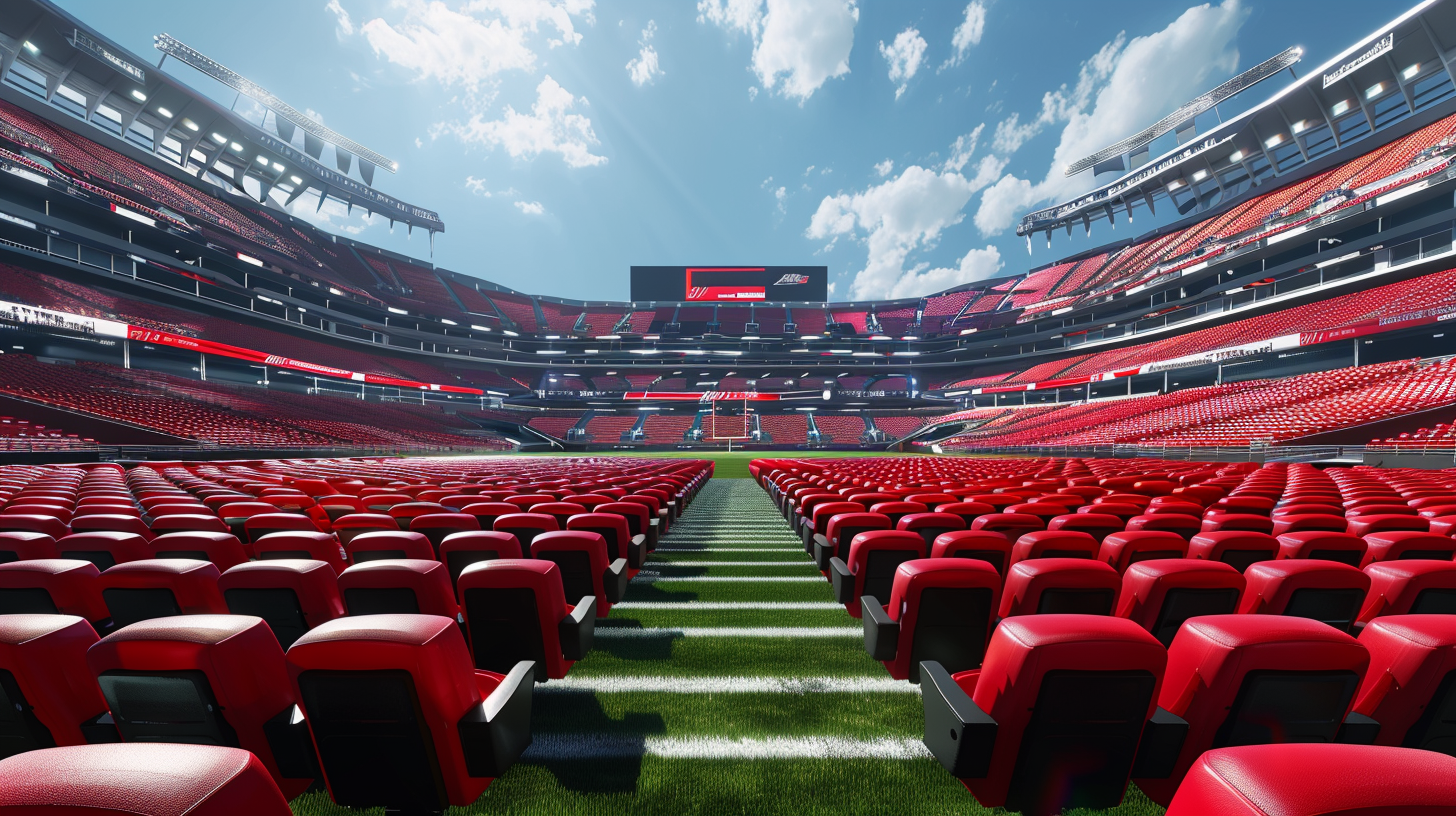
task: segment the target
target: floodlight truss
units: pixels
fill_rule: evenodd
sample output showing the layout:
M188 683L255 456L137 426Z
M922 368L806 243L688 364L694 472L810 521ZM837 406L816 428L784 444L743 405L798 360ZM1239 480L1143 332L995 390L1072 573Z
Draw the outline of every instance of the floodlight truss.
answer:
M288 105L260 86L163 32L154 37L154 46L165 55L178 59L229 87L253 99L311 135L374 165L393 173L398 171L398 163L336 132Z
M1132 153L1146 146L1159 137L1177 128L1182 124L1233 96L1273 76L1300 61L1304 50L1297 46L1289 48L1183 105L1145 130L1067 166L1065 176L1070 177L1110 159Z

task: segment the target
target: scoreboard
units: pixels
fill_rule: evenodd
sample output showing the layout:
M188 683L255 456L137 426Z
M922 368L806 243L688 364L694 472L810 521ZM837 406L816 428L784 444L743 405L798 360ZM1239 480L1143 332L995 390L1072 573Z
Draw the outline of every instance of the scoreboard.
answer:
M828 275L826 266L710 266L688 267L631 266L631 301L652 301L717 303L784 302L822 302L827 300Z

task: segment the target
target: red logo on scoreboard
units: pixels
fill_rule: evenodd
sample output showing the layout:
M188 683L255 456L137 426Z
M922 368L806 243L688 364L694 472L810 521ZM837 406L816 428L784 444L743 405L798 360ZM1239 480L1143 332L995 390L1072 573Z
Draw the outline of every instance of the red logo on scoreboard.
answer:
M761 284L719 285L694 285L693 278L695 272L729 273L736 272L763 272L764 268L690 268L686 268L686 293L685 300L691 302L707 302L761 301L766 300L766 288Z

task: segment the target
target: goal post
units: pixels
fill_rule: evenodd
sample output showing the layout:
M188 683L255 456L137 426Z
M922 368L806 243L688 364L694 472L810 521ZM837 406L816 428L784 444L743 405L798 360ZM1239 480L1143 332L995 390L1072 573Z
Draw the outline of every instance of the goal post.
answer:
M751 426L752 416L749 406L749 395L741 393L708 392L703 395L703 401L709 404L708 425L704 437L709 441L725 441L731 451L733 441L746 441L751 439Z

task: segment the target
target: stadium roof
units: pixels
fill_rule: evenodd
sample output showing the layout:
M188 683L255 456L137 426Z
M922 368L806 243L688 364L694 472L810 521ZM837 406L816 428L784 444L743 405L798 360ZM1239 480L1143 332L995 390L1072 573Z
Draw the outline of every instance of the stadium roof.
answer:
M1426 0L1244 113L1200 135L1192 136L1167 152L1075 199L1025 215L1017 227L1018 235L1046 234L1078 224L1089 230L1092 222L1104 218L1114 222L1118 211L1130 217L1135 206L1142 205L1155 212L1157 204L1172 205L1181 216L1211 208L1268 188L1260 186L1422 111L1428 110L1456 96L1456 60L1451 50L1456 44L1456 0Z
M0 94L13 99L21 93L90 123L115 138L202 175L209 172L243 193L245 178L255 181L258 198L276 188L284 192L290 204L310 190L317 194L319 208L326 196L396 222L436 232L445 230L438 213L408 203L372 188L374 163L394 171L395 163L320 126L313 128L278 111L290 108L249 82L249 90L268 96L258 101L274 112L274 135L166 73L86 25L47 0L9 0L0 19ZM319 146L334 137L337 170L321 163ZM291 144L296 129L305 132L303 150ZM352 165L359 167L359 177L348 175ZM351 162L354 155L368 161Z

